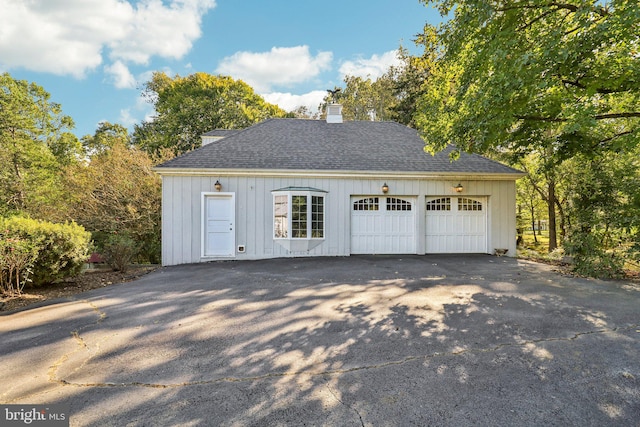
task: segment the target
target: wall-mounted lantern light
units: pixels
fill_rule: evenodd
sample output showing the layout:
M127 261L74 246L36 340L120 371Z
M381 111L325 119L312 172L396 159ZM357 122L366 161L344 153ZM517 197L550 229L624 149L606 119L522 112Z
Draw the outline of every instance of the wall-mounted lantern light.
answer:
M462 192L464 187L463 187L461 183L458 184L458 185L454 187L454 189L457 193L461 193Z
M382 191L385 195L389 190L389 185L388 187L387 183L384 183L382 187Z
M216 191L220 192L222 188L222 184L218 181L220 180L217 180L214 185Z

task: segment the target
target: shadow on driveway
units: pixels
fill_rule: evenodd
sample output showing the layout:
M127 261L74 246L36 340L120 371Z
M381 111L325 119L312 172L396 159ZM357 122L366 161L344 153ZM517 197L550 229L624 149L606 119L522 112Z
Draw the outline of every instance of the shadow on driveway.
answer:
M133 282L89 292L69 301L0 317L0 362L5 369L0 374L2 403L65 403L71 406L71 425L495 425L640 425L640 329L638 317L639 289L630 283L576 279L553 272L550 267L536 263L486 256L354 256L346 258L314 258L212 263L165 268Z

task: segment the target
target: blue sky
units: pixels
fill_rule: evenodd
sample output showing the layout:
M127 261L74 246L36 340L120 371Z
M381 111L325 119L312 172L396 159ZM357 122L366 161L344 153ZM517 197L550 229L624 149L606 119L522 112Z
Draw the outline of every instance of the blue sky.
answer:
M152 108L140 96L140 88L154 70L162 70L172 76L202 72L231 75L248 83L267 100L289 110L303 104L315 109L328 89L342 85L343 75L378 76L396 61L395 51L400 44L417 53L412 40L426 22L437 24L440 20L439 14L416 0L244 0L30 0L0 0L0 72L8 72L15 78L36 82L51 94L52 101L60 103L65 114L70 115L76 123L75 135L93 134L99 121L117 122L131 128L152 114Z

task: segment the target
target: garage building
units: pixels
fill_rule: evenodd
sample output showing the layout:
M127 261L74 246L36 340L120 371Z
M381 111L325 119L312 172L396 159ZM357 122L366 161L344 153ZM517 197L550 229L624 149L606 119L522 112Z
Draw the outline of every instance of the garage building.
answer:
M171 160L155 168L162 178L162 260L164 266L224 259L255 259L304 256L342 256L364 254L494 253L495 249L507 249L507 256L515 255L516 231L515 182L523 173L500 163L478 155L463 153L454 161L450 159L451 147L433 156L424 151L424 143L415 130L394 122L342 121L341 105L330 105L326 120L270 119L240 131L217 130L203 135L203 147Z

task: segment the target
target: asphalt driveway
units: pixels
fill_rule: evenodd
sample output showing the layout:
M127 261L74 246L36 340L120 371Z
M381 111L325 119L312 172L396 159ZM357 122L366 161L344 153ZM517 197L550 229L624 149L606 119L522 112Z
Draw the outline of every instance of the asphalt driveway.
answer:
M287 259L215 263L164 268L133 282L89 292L42 307L0 317L0 403L69 404L71 425L104 426L220 426L327 425L335 426L520 425L640 426L640 286L630 283L577 279L557 274L547 265L490 256L356 256L344 258Z

